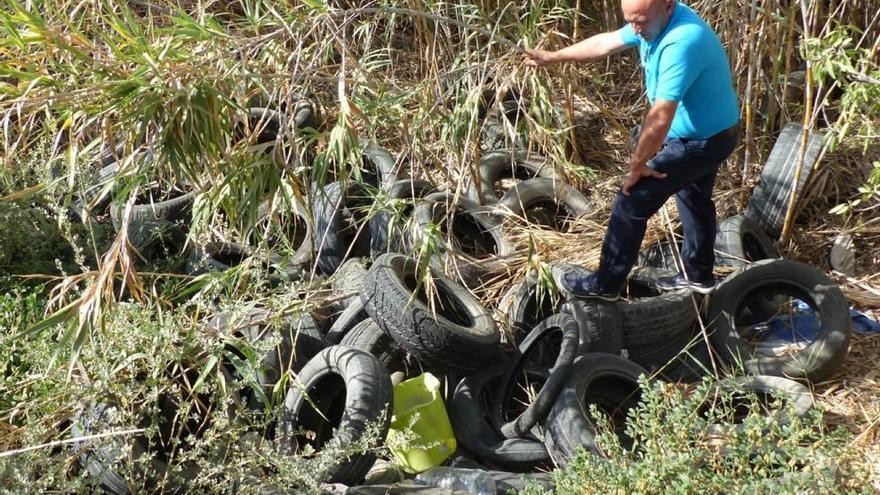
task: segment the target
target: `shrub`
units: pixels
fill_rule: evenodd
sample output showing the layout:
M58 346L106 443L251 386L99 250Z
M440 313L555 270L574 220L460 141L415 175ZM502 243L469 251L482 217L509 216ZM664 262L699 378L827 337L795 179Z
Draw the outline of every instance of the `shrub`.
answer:
M557 494L704 494L807 493L840 494L872 493L865 473L853 449L847 447L851 435L842 429L828 429L824 426L821 412L814 410L805 417L781 423L776 416L762 414L758 397L747 393L735 398L728 392L720 401L729 407L706 408L705 404L712 382L706 381L690 392L667 384L650 384L644 379L641 384L643 391L641 405L628 413L626 433L635 441L630 449L625 449L612 430L609 421L594 408L592 412L599 427L597 444L607 457L601 458L583 451L564 469L554 474ZM748 407L747 415L735 419L742 426L734 427L734 415L742 413L743 396ZM772 406L786 413L791 407L774 400ZM524 492L528 495L542 493L540 489L532 487Z

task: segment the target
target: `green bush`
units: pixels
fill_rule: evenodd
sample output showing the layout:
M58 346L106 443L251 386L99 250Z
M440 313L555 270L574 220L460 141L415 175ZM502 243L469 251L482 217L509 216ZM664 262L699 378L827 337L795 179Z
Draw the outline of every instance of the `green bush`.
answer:
M588 494L652 495L661 494L796 494L807 493L840 494L872 493L867 477L853 450L847 446L851 435L842 429L829 430L824 426L821 412L814 410L805 417L781 423L776 415L764 414L755 394L741 394L737 400L729 393L720 401L728 407L707 408L705 404L712 385L708 380L689 393L684 389L664 384L650 384L643 379L641 405L628 413L626 432L634 441L632 448L627 451L612 431L609 421L594 409L593 414L599 427L597 444L607 457L602 458L583 451L565 468L555 472L556 494ZM774 400L769 409L790 412L790 405ZM525 490L525 495L544 493L535 487ZM749 412L741 417L742 411L744 404Z
M254 372L263 354L278 342L251 343L234 337L230 328L206 329L194 315L203 314L191 304L170 311L156 305L121 302L108 311L105 325L92 332L74 360L72 348L59 339L73 322L63 323L30 337L19 334L40 319L47 301L41 288L26 288L0 294L0 364L0 452L14 454L0 458L0 494L99 493L98 480L84 468L82 461L97 451L115 448L124 453L113 468L129 482L132 493L168 493L180 482L180 473L197 464L198 476L183 482L185 493L260 493L261 487L274 487L281 493L317 493L319 481L314 474L349 454L382 447L378 431L371 431L357 444L328 446L316 453L303 451L302 455L280 455L270 435L287 387L282 384L280 396L273 398L266 412L250 412L239 403L238 392L250 385L222 364L233 359L228 343L235 341L244 358L237 369L242 377ZM96 404L115 404L112 419L88 430L91 435L143 427L142 440L168 453L169 476L165 479L138 474L151 465L147 458L130 455L135 436L130 434L95 440L86 445L74 441L73 427L82 423ZM170 422L166 420L170 403L175 405L179 414Z

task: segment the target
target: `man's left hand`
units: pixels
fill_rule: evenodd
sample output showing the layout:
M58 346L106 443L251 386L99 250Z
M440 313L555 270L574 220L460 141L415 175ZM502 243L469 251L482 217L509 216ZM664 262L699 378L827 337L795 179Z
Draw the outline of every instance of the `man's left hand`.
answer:
M666 178L667 174L659 172L649 167L645 164L641 165L642 166L631 167L623 183L622 190L623 194L628 196L631 188L640 180L644 177L652 177L660 179Z

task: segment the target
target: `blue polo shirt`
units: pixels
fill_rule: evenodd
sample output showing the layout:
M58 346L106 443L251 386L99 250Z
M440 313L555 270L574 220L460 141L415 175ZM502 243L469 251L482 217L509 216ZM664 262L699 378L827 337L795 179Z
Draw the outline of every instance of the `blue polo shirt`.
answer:
M656 98L679 102L668 136L674 138L705 139L736 124L739 119L738 101L733 86L728 60L720 41L710 27L688 6L676 2L673 12L665 29L654 41L648 42L636 35L629 23L618 31L624 44L639 47L640 57L644 71L648 101L653 105Z

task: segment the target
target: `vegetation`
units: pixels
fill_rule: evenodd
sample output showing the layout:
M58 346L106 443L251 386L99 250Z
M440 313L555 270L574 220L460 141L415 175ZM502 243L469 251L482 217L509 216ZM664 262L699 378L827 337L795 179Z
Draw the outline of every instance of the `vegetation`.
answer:
M195 493L256 492L260 485L314 490L314 467L339 457L341 450L287 458L275 455L271 443L261 439L282 396L280 387L266 414L226 414L247 387L218 364L235 360L240 377L255 369L258 349L227 331L205 328L205 315L262 306L279 315L322 310L330 304L327 280L312 273L306 281L271 287L258 266L192 278L179 275L186 255L170 251L143 257L134 232L113 228L104 203L125 207L144 191L185 187L197 194L187 245L212 240L244 241L286 258L295 246L270 241L284 235L279 224L260 222L261 204L284 216L307 201L314 182L364 181L362 148L373 141L391 150L412 176L427 177L460 196L478 172L486 88L514 95L521 110L517 121L504 121L501 143L523 142L553 159L580 188L601 198L618 185L628 128L640 120L644 109L636 58L627 55L599 64L532 70L522 66L522 47L556 47L623 23L616 1L536 0L528 2L382 2L144 1L0 0L0 395L0 493L93 493L96 481L79 462L87 452L71 440L77 420L99 403L117 404L116 427L131 436L172 445L172 478L135 488L137 492L162 492L195 463L203 468L191 482ZM816 250L826 242L815 231L858 229L859 267L878 264L876 208L880 207L878 5L876 0L733 2L701 0L692 3L717 29L730 54L744 109L745 143L722 180L719 212L738 211L783 123L792 119L834 132L838 148L827 153L799 212L800 227L786 253L827 266ZM584 483L650 493L662 479L691 475L684 487L729 489L737 475L762 471L765 478L801 470L785 458L755 462L747 456L708 459L718 470L686 472L698 450L689 437L643 437L639 459L612 446L609 464L578 463L559 477L563 494ZM855 425L866 429L852 443L840 432L826 433L818 416L773 434L787 454L824 467L828 456L850 459L846 446L874 438L877 422L872 408ZM588 243L569 235L556 240L539 232L524 234L517 267L536 266L553 259L590 260L607 211L599 200ZM257 106L291 110L305 97L319 109L318 126L303 131L287 121L275 143L256 144L258 129L242 128L245 109ZM649 405L633 419L648 426L669 414L685 425L690 399L646 387ZM841 281L865 306L880 308L876 277ZM428 285L427 258L438 252L443 234L431 229L417 248ZM795 487L831 486L831 470L790 478ZM477 292L491 307L515 280L505 280ZM666 449L680 456L659 479L649 469ZM151 460L127 454L120 468L131 472L151 468ZM162 397L172 397L181 414L163 423ZM100 182L100 168L115 161L121 169L111 182ZM765 426L757 422L731 441L740 447ZM806 66L804 84L788 76ZM845 216L829 217L826 212L838 204ZM341 449L375 448L375 439L371 442ZM624 467L616 479L609 466Z
M624 447L609 419L593 407L593 414L602 426L597 445L608 458L598 463L594 455L583 451L565 470L557 470L554 477L558 494L607 493L650 494L690 494L713 493L738 494L763 493L874 493L853 449L847 446L851 436L842 429L827 431L820 412L815 411L803 418L796 417L784 397L776 397L768 402L753 393L741 394L726 393L714 398L714 383L707 381L689 392L643 380L640 405L628 413L626 435L633 440L631 446ZM778 411L775 415L762 414L762 407ZM791 422L779 422L782 414L792 418Z

